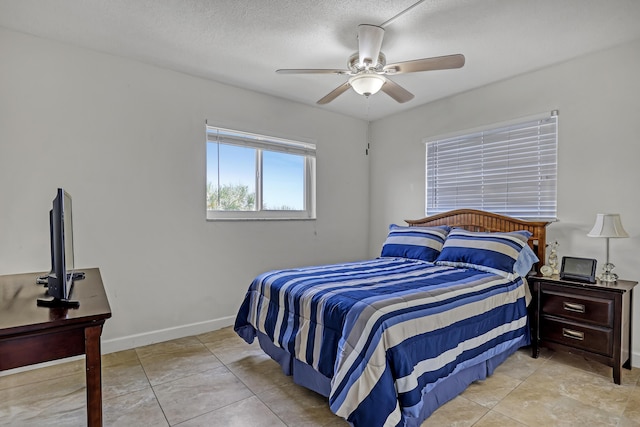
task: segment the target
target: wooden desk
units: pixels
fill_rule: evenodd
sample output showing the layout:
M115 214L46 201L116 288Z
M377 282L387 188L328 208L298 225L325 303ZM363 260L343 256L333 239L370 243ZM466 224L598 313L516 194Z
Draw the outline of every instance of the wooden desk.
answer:
M35 283L36 277L45 273L34 273L0 276L0 371L63 358L85 354L86 366L87 418L88 426L102 426L101 365L100 339L103 325L106 319L111 317L111 310L104 289L99 269L82 269L86 274L86 278L75 283L71 298L79 301L80 305L77 309L39 307L36 303L37 298L44 296L45 288Z

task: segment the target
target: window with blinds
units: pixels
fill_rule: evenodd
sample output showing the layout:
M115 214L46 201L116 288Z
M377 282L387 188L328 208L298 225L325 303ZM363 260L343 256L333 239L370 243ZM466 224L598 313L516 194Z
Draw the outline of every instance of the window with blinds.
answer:
M441 138L426 140L426 214L430 215L454 209L465 208L479 209L524 219L555 220L557 213L557 137L558 111L508 124L488 127Z
M206 199L207 219L308 219L315 218L315 145L310 143L295 141L215 127L207 126L207 154Z

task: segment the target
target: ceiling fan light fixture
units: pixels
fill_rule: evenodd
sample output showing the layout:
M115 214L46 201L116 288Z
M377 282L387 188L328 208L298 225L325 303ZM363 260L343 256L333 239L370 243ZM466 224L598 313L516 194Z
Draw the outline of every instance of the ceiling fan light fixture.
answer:
M384 77L380 75L373 73L363 73L352 77L349 79L349 83L354 90L359 94L367 97L378 92L382 87L386 81Z
M346 69L279 69L275 71L282 74L324 74L347 75L351 77L315 103L325 105L352 88L359 94L367 97L382 90L386 94L399 103L404 103L413 99L414 95L386 76L426 71L451 69L463 67L465 60L464 55L458 54L418 59L388 64L385 56L381 51L384 28L380 26L364 24L358 26L358 51L351 55L348 60ZM421 0L406 10L408 10L425 0ZM391 19L396 19L399 15Z

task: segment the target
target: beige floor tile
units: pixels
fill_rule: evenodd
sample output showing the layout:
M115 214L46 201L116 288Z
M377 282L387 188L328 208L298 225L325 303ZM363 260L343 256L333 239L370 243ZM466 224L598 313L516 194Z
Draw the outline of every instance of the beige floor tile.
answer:
M86 424L86 391L84 379L84 372L59 378L51 379L7 389L0 391L0 425L30 426L35 425L76 426Z
M605 411L562 394L548 383L537 383L532 376L512 392L493 408L494 411L514 419L523 424L530 426L616 426L620 416Z
M150 384L144 371L142 366L136 357L135 359L119 359L119 364L110 364L102 367L102 387L103 399L107 399L137 391L149 388Z
M521 381L504 374L495 371L494 374L488 377L483 381L477 381L471 384L461 395L465 398L488 408L492 408L501 400L519 385Z
M84 373L85 367L85 360L83 359L53 365L21 372L0 377L0 390L27 384L34 383L76 374L80 373Z
M103 400L103 422L104 426L117 427L143 426L148 427L166 427L169 425L159 404L150 386L147 388L113 398Z
M110 354L103 356L103 413L105 426L165 426L178 424L183 427L211 426L304 427L308 426L345 427L347 422L331 413L326 398L293 383L291 378L284 375L277 363L264 354L257 343L248 346L230 327L208 333ZM555 352L542 347L539 359L531 359L529 347L512 354L488 379L473 384L459 396L438 409L422 426L455 426L494 427L599 426L640 427L640 369L623 370L623 385L614 385L610 367L567 352ZM84 364L82 360L0 377L0 425L33 426L81 426L86 424Z
M284 386L272 388L257 394L260 399L281 419L289 426L324 426L328 425L337 426L348 426L348 423L330 411L327 398L316 393L308 390L298 385L294 384L289 386Z
M158 343L136 348L135 351L140 360L149 358L153 358L161 356L166 357L174 355L179 355L190 352L202 350L203 345L197 337L191 336Z
M223 328L195 336L202 342L205 343L214 343L222 341L229 339L232 339L244 342L241 338L237 335L232 326Z
M220 360L227 365L248 358L258 355L265 355L261 349L256 338L252 344L248 344L234 332L232 328L228 327L223 329L205 334L198 335L198 339Z
M465 427L472 426L486 414L489 410L485 407L469 400L461 396L457 396L439 408L426 420L421 425L421 427L440 427L444 426L453 427Z
M525 347L516 352L504 361L501 365L496 368L494 372L504 374L516 379L523 381L546 363L551 356L550 352L543 348L541 349L539 357L534 359L531 355L531 347Z
M179 427L287 427L282 421L262 403L256 396L252 396L219 409L210 412L203 415L180 424Z
M640 423L634 420L627 418L623 416L620 420L618 424L618 427L640 427Z
M585 405L591 406L618 416L622 415L630 395L636 385L616 385L612 379L596 374L559 363L551 359L544 369L538 371L528 378L527 382L541 388L578 401Z
M490 411L485 415L477 422L472 427L528 427L524 424L520 423L513 419L503 415L494 411Z
M41 414L36 417L23 418L18 421L13 420L6 426L25 427L72 427L87 426L87 418L86 411L82 409L60 411L58 410ZM4 425L0 421L0 425Z
M636 386L633 391L629 395L629 399L625 408L623 412L623 416L631 422L634 422L640 425L640 386Z
M627 383L634 383L639 386L640 382L640 368L636 367L632 367L631 369L622 368L621 380L623 384ZM608 378L612 378L612 376L607 376Z
M153 387L155 393L168 421L172 425L185 421L247 398L252 395L251 391L234 375L225 367L221 367L161 384Z
M551 360L555 362L576 368L594 374L604 377L613 382L613 369L610 367L604 364L579 355L564 351L559 351L557 352L552 352ZM629 385L636 384L640 377L640 368L634 368L630 370L623 368L622 370L621 381L623 385Z
M126 350L102 355L101 363L103 368L115 365L129 364L134 363L139 363L139 359L137 353L135 349Z
M286 385L293 385L293 381L291 376L286 376L282 371L281 366L267 355L264 354L260 355L255 355L241 359L241 360L227 364L227 368L232 372L254 393L259 393L270 388Z
M222 363L194 336L156 344L135 349L139 359L150 382L153 386L220 367Z

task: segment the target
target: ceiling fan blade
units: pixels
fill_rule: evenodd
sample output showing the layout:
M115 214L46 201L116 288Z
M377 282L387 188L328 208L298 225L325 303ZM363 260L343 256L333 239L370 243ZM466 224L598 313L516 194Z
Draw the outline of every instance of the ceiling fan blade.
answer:
M386 81L381 88L381 92L382 91L391 97L395 100L400 103L404 103L409 101L414 98L414 95L396 83L386 77Z
M366 24L362 24L358 26L358 40L359 48L358 52L359 56L359 65L363 67L367 64L370 64L374 68L377 64L382 44L384 33L384 29L378 26Z
M343 84L339 86L319 100L318 99L317 104L323 105L329 103L343 93L347 91L350 87L351 86L348 81Z
M345 74L351 74L350 70L340 69L278 69L275 73L284 74L336 74L340 75Z
M382 69L388 74L395 74L417 72L423 71L438 70L460 68L465 64L465 57L461 54L454 54L454 55L426 58L390 64L388 64Z

